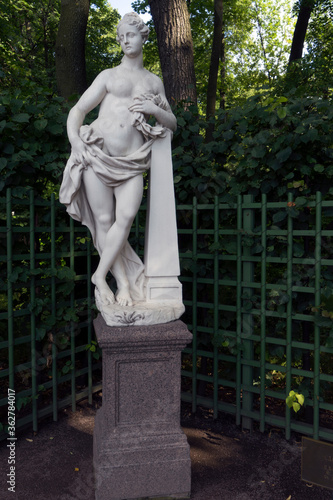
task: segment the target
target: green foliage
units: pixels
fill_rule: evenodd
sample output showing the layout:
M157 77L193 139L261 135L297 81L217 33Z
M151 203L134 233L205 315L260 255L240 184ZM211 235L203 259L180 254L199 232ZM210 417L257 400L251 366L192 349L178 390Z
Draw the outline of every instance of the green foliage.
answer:
M91 343L86 345L86 350L91 352L94 359L98 360L101 358L102 354L102 352L96 341L91 341Z
M235 108L228 113L220 114L215 138L223 137L227 154L224 166L230 174L231 193L236 194L248 192L252 194L265 193L269 194L271 200L276 199L290 191L295 195L312 196L316 191L331 194L331 188L327 180L333 176L332 160L333 156L332 140L333 124L333 100L314 97L295 97L291 94L284 96L257 96L250 98L242 108Z
M25 0L0 0L1 17L0 22L0 75L2 86L10 89L14 87L21 87L23 81L28 79L43 87L48 87L55 91L56 80L55 75L55 44L60 16L61 0L33 0L29 3ZM86 35L86 58L87 78L89 83L104 69L118 64L121 59L120 49L115 36L115 29L120 17L107 0L96 0L91 3Z
M157 41L157 37L156 33L152 19L147 21L145 21L150 30L149 37L147 41L144 46L143 56L144 66L146 69L152 72L162 78L162 74L161 69ZM137 12L139 15L146 14L150 13L149 4L148 0L135 0L132 4L133 11Z
M226 80L225 84L226 98L226 105L230 107L235 104L243 102L247 98L266 87L272 88L277 80L284 74L288 60L295 21L290 14L293 0L275 0L229 1L230 19L226 21Z
M121 61L122 56L121 49L116 39L116 27L121 17L116 10L112 8L109 2L105 0L96 0L91 4L87 27L86 38L86 56L87 80L89 85L96 76L103 70L118 65Z
M289 396L286 399L286 403L289 408L293 408L294 412L297 413L301 408L304 404L305 400L304 394L300 394L292 390L292 391L289 392Z
M35 399L36 400L39 398L40 394L35 395L37 396L31 397L33 396L22 397L18 398L16 404L17 411L19 411L30 403ZM45 389L46 388L42 385L41 384L38 388L38 392L40 393L44 391ZM1 427L0 430L2 430Z
M221 68L218 81L218 100L223 107L224 102L227 107L242 102L264 85L273 85L276 79L284 73L288 59L295 20L290 14L293 0L223 0L223 22L224 26L223 43L221 58ZM199 108L205 113L206 99L214 21L214 2L207 0L194 0L186 3L189 11L193 40L197 91ZM152 71L154 61L158 60L157 42L152 22L149 22L152 29L149 46L145 48L145 62ZM135 10L139 13L149 12L149 0L136 0L133 4Z
M194 195L199 198L200 202L206 202L212 199L216 195L221 195L226 188L226 179L228 176L226 172L220 168L219 160L219 156L215 154L216 142L212 143L206 144L204 140L204 134L207 124L203 116L201 116L196 106L191 105L187 107L179 106L175 111L177 116L178 126L173 138L173 159L175 188L178 201L184 203L186 202L191 203Z
M176 112L178 120L178 128L175 134L173 156L174 161L176 190L179 201L190 200L193 195L198 196L200 201L206 202L216 195L258 194L265 193L269 195L271 201L277 200L291 191L298 199L298 204L304 204L317 190L329 195L333 193L329 180L333 175L333 103L331 98L324 99L320 97L298 97L291 93L280 97L270 93L250 97L243 105L218 113L213 141L206 143L204 139L204 132L207 125L196 108L192 106L187 109L179 108ZM274 216L274 223L284 220L287 212L283 211ZM289 206L289 211L296 217L299 213Z
M7 187L14 187L14 194L18 195L23 187L33 187L40 195L50 184L57 186L69 153L66 132L66 120L69 107L62 99L53 94L50 90L39 87L35 84L26 82L22 89L16 89L12 92L7 89L0 94L0 128L1 132L0 147L1 153L0 168L1 172L0 193Z
M73 364L69 359L64 365L61 370L60 375L65 375L69 373L70 371L74 369L74 365Z
M30 2L23 0L0 0L0 9L1 13L0 24L0 67L3 71L2 80L2 85L10 88L19 86L22 79L31 79L40 85L54 86L55 80L54 51L55 40L60 14L60 0L34 0Z

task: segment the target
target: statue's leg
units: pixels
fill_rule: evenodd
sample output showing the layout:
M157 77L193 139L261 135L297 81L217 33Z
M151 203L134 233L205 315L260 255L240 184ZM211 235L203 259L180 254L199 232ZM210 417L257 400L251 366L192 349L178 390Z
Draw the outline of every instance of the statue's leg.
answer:
M141 174L126 181L122 184L114 189L114 195L116 200L115 221L107 233L105 240L104 247L98 267L95 274L95 282L103 298L103 293L105 278L109 269L112 268L117 282L117 289L116 299L119 304L124 306L128 305L132 305L128 281L122 274L117 276L117 272L122 267L117 259L120 255L121 250L126 242L134 219L140 206L143 190L143 179Z
M115 260L115 261L111 268L111 272L115 279L116 279L117 285L116 300L119 305L124 306L132 306L132 300L129 289L129 282L126 273L122 256L120 253Z
M114 189L106 186L101 182L95 174L91 167L83 171L83 181L88 202L94 215L96 234L96 246L100 256L102 255L105 245L106 236L115 220L115 204ZM128 283L121 255L118 255L112 267L112 272L117 282L123 282ZM115 298L104 278L100 293L101 293L103 302L108 303L115 303ZM96 272L92 277L92 281L96 286Z

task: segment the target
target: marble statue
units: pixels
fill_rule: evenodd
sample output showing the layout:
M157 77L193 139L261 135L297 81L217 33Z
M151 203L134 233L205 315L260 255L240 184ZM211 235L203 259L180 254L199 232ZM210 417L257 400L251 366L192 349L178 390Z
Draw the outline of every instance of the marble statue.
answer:
M122 18L117 27L117 40L120 44L124 55L120 65L100 73L69 113L67 124L68 137L71 144L71 154L65 169L59 197L72 217L90 228L95 248L99 251L100 261L91 281L95 284L95 294L97 306L101 311L115 310L122 324L145 324L146 313L138 312L138 303L180 301L178 280L174 276L177 271L168 272L169 265L167 255L163 269L152 273L151 278L154 282L147 297L147 274L144 269L156 267L156 259L163 258L162 239L168 247L168 227L173 233L171 239L175 240L175 214L172 206L173 186L165 187L165 181L170 185L170 180L157 180L166 173L150 173L155 179L156 190L151 184L150 189L155 207L150 205L148 215L156 229L147 229L145 252L148 256L144 265L127 241L132 224L141 203L143 192L143 172L153 168L153 161L158 169L168 155L172 133L176 128L176 119L166 99L162 80L143 67L143 46L148 37L149 29L136 13L129 13ZM153 221L164 194L170 190L160 212L171 202L171 215L161 215L160 220ZM99 106L98 118L89 125L82 125L86 116L95 106ZM175 317L159 315L156 322L165 322L179 317L184 307L176 307ZM116 281L117 290L114 295L107 282L107 276L110 270ZM176 291L176 295L161 292L163 288ZM154 127L148 123L148 117L154 117L156 121ZM163 235L158 234L164 224ZM125 310L125 314L118 314L121 309ZM118 324L111 319L108 324Z

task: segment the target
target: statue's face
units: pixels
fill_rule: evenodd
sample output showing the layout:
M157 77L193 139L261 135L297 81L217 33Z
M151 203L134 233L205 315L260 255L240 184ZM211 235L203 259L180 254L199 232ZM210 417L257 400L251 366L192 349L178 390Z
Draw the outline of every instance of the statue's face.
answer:
M129 57L136 57L142 51L143 41L141 34L135 26L127 24L122 24L119 28L118 35L121 47L125 55Z

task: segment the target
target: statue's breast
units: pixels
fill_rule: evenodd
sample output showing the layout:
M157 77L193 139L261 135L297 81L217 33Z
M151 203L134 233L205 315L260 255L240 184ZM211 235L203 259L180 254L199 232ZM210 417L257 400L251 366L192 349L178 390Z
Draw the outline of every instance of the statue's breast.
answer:
M128 79L123 79L117 78L112 81L108 87L108 89L109 93L116 97L124 98L125 97L132 97L133 89L133 82Z
M132 74L128 71L124 72L119 70L114 72L111 79L109 81L107 87L108 92L112 95L116 97L125 98L127 97L131 99L146 93L151 93L152 91L149 79L145 77L147 75L138 73Z

